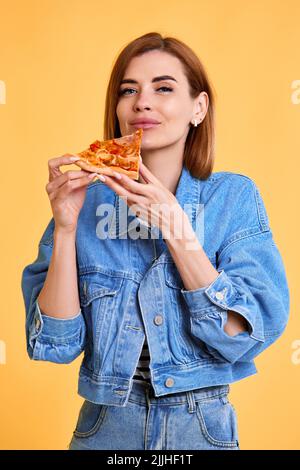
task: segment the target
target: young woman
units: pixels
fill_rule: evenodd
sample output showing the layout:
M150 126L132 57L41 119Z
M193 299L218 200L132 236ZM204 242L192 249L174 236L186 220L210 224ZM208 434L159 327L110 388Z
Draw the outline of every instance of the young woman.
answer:
M289 292L282 258L274 241L264 203L255 182L248 176L226 171L212 173L215 147L214 96L207 75L199 59L187 45L175 38L163 38L159 33L149 33L129 43L118 57L112 71L106 98L104 140L130 134L143 127L139 181L132 180L125 175L103 176L92 183L94 176L82 171L61 171L59 166L73 163L72 156L66 155L49 160L49 181L46 187L53 215L40 241L37 259L23 270L22 286L26 310L27 351L30 359L69 364L84 351L79 377L78 392L85 400L81 408L69 449L239 449L236 411L228 398L229 384L256 373L254 358L275 341L284 331L289 313Z

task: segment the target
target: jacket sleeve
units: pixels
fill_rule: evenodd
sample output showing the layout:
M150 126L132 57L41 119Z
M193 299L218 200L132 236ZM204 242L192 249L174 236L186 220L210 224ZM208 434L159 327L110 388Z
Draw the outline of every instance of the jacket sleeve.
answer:
M258 189L253 181L249 178L245 177L246 184L236 205L233 209L233 220L231 225L235 228L222 244L218 257L217 270L220 275L208 286L193 290L180 289L187 304L190 317L191 334L205 343L209 353L218 359L232 363L239 361L247 362L252 360L275 341L283 332L286 326L289 315L290 301L287 280L282 258L273 238L264 204ZM247 320L248 330L232 336L228 335L224 330L228 309L237 312Z
M81 310L76 316L67 319L50 317L41 312L37 299L45 281L52 253L53 245L53 239L54 219L52 218L47 227L39 243L38 250L38 255L35 261L24 268L21 282L23 295L25 306L26 320L25 324L27 352L30 359L37 360L48 361L56 363L70 363L83 351L84 347L86 332L85 322Z

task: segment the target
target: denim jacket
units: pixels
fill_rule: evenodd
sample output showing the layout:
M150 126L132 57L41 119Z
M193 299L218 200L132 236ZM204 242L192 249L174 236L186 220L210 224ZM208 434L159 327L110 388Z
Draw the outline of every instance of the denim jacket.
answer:
M226 171L212 173L205 181L196 178L183 166L175 196L186 213L207 256L219 274L210 285L192 290L186 290L166 243L157 227L149 227L132 212L124 200L110 188L99 181L91 183L87 189L85 201L79 216L76 237L77 270L80 310L76 316L67 319L50 317L41 312L37 300L45 280L53 247L54 218L51 219L40 240L36 260L24 268L22 275L22 290L25 304L27 352L31 359L68 364L84 352L79 372L78 394L94 403L121 406L126 406L133 383L133 378L146 335L150 356L151 381L156 396L160 396L215 385L227 384L257 373L254 358L281 336L286 326L289 314L289 292L283 261L274 240L263 200L254 181L248 176ZM247 320L249 329L234 336L227 334L223 328L227 320L227 309L237 312Z

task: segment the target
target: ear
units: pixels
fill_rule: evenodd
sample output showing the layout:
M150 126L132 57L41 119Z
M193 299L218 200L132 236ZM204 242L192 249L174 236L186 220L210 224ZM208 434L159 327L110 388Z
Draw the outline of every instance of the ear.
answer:
M200 118L201 116L201 120L203 120L207 112L209 105L209 97L207 93L203 91L194 99L193 115L193 119L196 116Z

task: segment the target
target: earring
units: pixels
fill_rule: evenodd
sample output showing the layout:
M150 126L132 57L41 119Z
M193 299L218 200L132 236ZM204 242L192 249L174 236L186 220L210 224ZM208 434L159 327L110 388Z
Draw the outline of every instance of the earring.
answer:
M197 127L198 125L197 121L195 120L197 119L193 119L192 124L193 122L194 127Z

